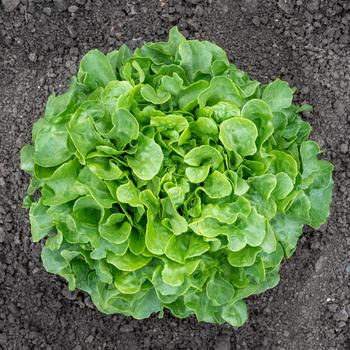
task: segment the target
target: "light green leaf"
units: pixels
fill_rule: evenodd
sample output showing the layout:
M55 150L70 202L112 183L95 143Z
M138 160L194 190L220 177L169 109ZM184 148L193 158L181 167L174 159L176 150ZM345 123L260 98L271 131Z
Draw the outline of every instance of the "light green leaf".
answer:
M34 159L35 163L43 167L53 167L63 163L69 159L72 155L74 151L68 147L68 134L64 124L49 124L45 123L38 132L35 139L34 144L35 149L34 154Z
M152 259L151 257L147 257L140 255L135 255L128 251L123 255L121 256L117 256L110 252L107 253L107 256L106 261L114 266L118 269L122 271L135 271L141 268L150 262Z
M54 232L54 224L51 216L47 212L48 208L43 205L41 199L37 202L32 203L29 213L29 217L31 226L32 238L33 242L38 242L43 238L50 232Z
M180 132L185 129L188 125L187 119L182 116L174 114L169 114L165 116L157 116L151 117L151 122L150 124L157 127L160 131L167 130L175 130L179 132Z
M20 165L22 170L32 175L34 171L34 146L32 145L24 145L20 152Z
M207 177L209 173L210 167L210 165L202 165L204 166L194 167L187 167L185 171L187 177L190 182L195 184L203 182Z
M136 119L129 111L124 108L119 108L113 112L112 117L112 121L113 127L106 136L107 137L116 141L117 146L122 148L133 140L137 139L139 134L139 125Z
M276 178L277 182L275 187L272 193L272 195L276 200L280 200L286 197L293 189L293 183L291 179L286 173L282 172L276 174Z
M120 202L129 204L130 206L135 207L142 207L142 204L139 198L140 192L138 188L134 185L132 181L129 180L126 184L120 185L117 189L117 197Z
M85 166L80 172L77 181L77 186L81 194L89 194L99 203L105 208L110 208L115 201L111 195L105 183L96 176L89 168L90 167Z
M178 51L181 58L180 64L184 69L187 75L189 81L192 82L198 73L209 74L211 69L212 57L211 52L208 52L206 45L202 42L195 40L187 41L180 44Z
M219 137L224 146L230 151L234 151L238 153L243 157L254 154L257 150L256 145L256 141L258 134L257 128L254 123L247 119L235 117L235 118L228 119L220 124L220 132Z
M128 238L130 234L132 228L129 222L125 221L125 215L120 213L114 213L110 215L105 223L99 224L99 230L101 237L110 242L114 244L119 244L125 242Z
M273 156L273 158L270 165L270 172L274 173L278 173L283 172L285 173L294 181L298 173L298 165L293 156L286 152L282 151L275 150L269 153Z
M188 165L198 167L204 165L210 165L213 169L217 169L223 161L222 155L214 148L208 145L203 145L193 149L186 154L184 158L184 162Z
M57 229L57 233L52 236L48 237L45 244L46 247L51 250L55 250L59 249L63 241L63 236L62 232Z
M234 104L240 107L242 100L242 98L239 91L234 83L229 78L222 76L218 76L211 79L209 87L200 94L198 98L199 107L212 106L219 102L229 102Z
M228 248L232 251L237 251L243 248L247 244L256 247L260 246L264 240L266 233L266 218L263 216L257 213L256 209L253 207L248 217L240 217L234 225L234 227L228 235L229 243Z
M159 255L164 254L169 241L172 234L170 230L163 226L160 221L152 211L148 209L147 217L147 221L145 241L146 246L149 251L154 254Z
M232 187L231 184L225 175L215 170L213 173L212 173L205 179L204 184L204 190L207 195L211 198L222 198L230 195L232 191Z
M228 304L232 301L235 291L233 286L227 281L217 272L210 278L207 284L206 288L206 292L209 299L216 305L221 305Z
M110 62L104 54L97 50L91 50L84 56L80 62L80 68L78 74L78 80L85 85L88 89L93 90L100 86L104 87L109 81L116 80L116 77L114 71Z
M146 266L142 268L135 271L127 272L121 271L115 276L114 283L115 287L121 292L127 294L134 294L140 291L142 285L146 279L146 278L150 278L148 271L151 270Z
M180 92L178 100L178 105L180 109L186 111L190 111L194 109L198 104L198 97L202 91L206 89L207 88L209 84L206 80L200 80L186 87Z
M79 153L80 157L80 161L84 164L85 160L85 156L90 152L94 150L98 146L103 145L108 146L112 146L112 144L106 140L104 140L100 134L98 134L94 124L93 118L100 118L104 116L105 111L103 105L94 101L87 101L81 105L76 111L72 117L67 127L68 133L71 138L74 145Z
M332 193L333 183L332 174L333 168L332 164L326 161L319 161L319 170L315 177L315 178L309 189L306 192L309 198L310 204L311 205L309 215L310 213L310 219L308 223L314 228L318 228L324 223L329 214L330 210L330 205L332 197Z
M112 284L113 280L113 277L110 269L108 264L103 260L96 260L94 261L95 265L95 270L97 275L101 282L109 284Z
M162 310L162 306L155 292L154 288L151 288L142 298L138 299L133 303L132 308L132 316L137 319L141 319L149 317L152 313L158 312Z
M197 293L189 293L185 295L184 299L186 307L194 311L197 318L200 321L215 323L223 323L223 319L219 316L219 307L213 305L210 299L208 299L207 295L204 291Z
M161 147L152 139L140 133L136 153L131 156L127 156L127 161L129 165L138 178L144 180L151 180L159 171L162 165L163 159L163 153Z
M187 232L188 228L188 224L185 218L181 215L178 212L169 198L164 198L160 200L163 208L163 213L164 219L162 220L162 224L172 231L175 235L179 235L184 232Z
M239 214L244 216L248 216L251 210L251 206L249 201L243 197L239 197L235 202L222 203L210 204L202 207L202 212L201 217L206 218L214 218L222 223L231 224L235 222Z
M43 195L43 203L50 206L62 204L70 201L78 197L79 193L76 187L76 183L81 167L77 159L75 157L74 159L63 164L55 170L53 174L46 180L42 191Z
M247 308L246 304L243 300L239 300L230 305L225 306L222 313L222 318L227 322L233 326L235 327L239 327L243 325L246 321L248 319Z
M114 70L120 70L120 69L126 61L130 58L132 54L129 48L124 44L120 46L119 50L115 51L113 51L107 54L107 57L110 62L110 63Z
M230 102L220 101L212 106L207 106L200 109L199 108L199 113L202 114L203 112L204 116L212 117L218 124L219 124L223 122L224 120L229 119L233 117L239 117L241 113L240 110L239 106Z
M268 104L261 100L256 99L252 99L246 103L243 107L241 112L241 116L250 120L253 121L257 128L258 132L258 137L257 142L260 147L272 134L274 130L272 120L273 116L270 108Z
M200 218L196 220L195 220L189 224L189 228L195 232L196 234L210 238L212 238L216 237L220 235L231 235L234 227L231 225L226 224L222 223L215 219L210 217L206 217L208 218Z
M122 171L114 159L110 159L107 157L99 157L98 156L91 158L87 159L87 165L92 172L98 177L103 180L114 180L119 179L123 177L123 173Z
M293 97L293 90L289 86L287 82L278 79L273 82L267 85L263 92L262 98L270 107L273 112L277 112L285 108L290 107Z
M171 96L169 92L165 91L158 91L156 92L152 86L148 85L144 85L141 89L140 91L143 98L147 101L157 105L158 104L163 104L169 100Z
M168 260L164 263L164 267L162 271L162 278L164 282L172 286L179 286L183 283L186 276L190 276L197 268L200 261L200 259L188 260L185 264L179 264L170 260Z
M256 259L257 255L261 250L261 248L259 247L252 247L247 245L246 247L238 251L232 252L232 251L228 253L227 258L227 259L230 264L231 265L235 267L240 267L249 266L253 265Z
M204 241L202 237L189 233L185 233L179 236L173 235L169 240L165 251L165 255L170 259L179 263L185 263L185 260L195 257L200 256L206 252L210 247L208 243Z
M56 96L54 93L51 95L49 97L46 105L44 114L45 120L51 120L55 119L55 121L64 120L70 116L70 111L74 106L77 101L77 91L78 93L77 85L78 85L75 77L73 77L70 84L69 90L65 93L61 95Z
M93 197L89 196L84 196L86 197L81 197L76 200L73 207L73 213L76 220L82 223L87 223L85 224L96 226L102 221L104 214L104 209Z

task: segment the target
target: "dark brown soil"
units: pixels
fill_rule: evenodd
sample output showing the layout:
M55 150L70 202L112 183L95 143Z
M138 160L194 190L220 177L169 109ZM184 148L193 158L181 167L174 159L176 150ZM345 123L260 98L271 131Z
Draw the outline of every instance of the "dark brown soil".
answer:
M129 349L250 349L289 350L350 349L349 317L350 313L350 161L349 157L350 107L350 2L346 0L185 0L2 0L0 11L0 303L0 349ZM83 293L69 293L61 279L45 272L40 263L40 245L31 244L27 211L20 208L28 179L19 169L18 153L22 145L30 141L32 124L41 114L48 95L53 91L60 92L65 88L69 77L76 72L79 59L88 50L96 47L106 51L125 42L133 48L145 41L164 39L170 26L176 24L189 37L204 38L216 42L228 51L233 62L256 78L265 82L277 77L285 79L298 88L298 99L313 104L316 110L306 116L314 128L313 136L325 151L324 156L335 164L335 181L332 213L327 225L316 231L307 229L294 256L282 268L280 286L250 300L250 318L246 325L237 330L227 325L219 326L198 323L194 318L179 320L167 315L162 320L155 317L141 321L121 316L107 316L99 313Z

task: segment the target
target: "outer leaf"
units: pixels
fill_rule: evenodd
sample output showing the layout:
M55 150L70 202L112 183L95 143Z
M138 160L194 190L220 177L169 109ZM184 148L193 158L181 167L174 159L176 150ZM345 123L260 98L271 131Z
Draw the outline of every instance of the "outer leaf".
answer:
M162 278L164 282L172 286L180 286L184 281L185 277L191 275L195 271L199 264L200 260L196 259L188 261L184 264L179 264L170 260L166 261L163 268L162 273Z
M68 148L68 134L64 124L44 124L40 130L37 134L35 140L35 146L34 159L35 163L43 167L53 167L63 163L63 162L68 160L73 154L72 150Z
M34 170L34 159L33 161L34 153L34 146L30 145L26 145L21 149L20 154L20 159L21 169L26 172L30 174L33 174Z
M236 105L240 106L241 104L242 98L239 91L234 83L229 78L222 76L218 76L211 79L209 87L200 94L198 98L198 102L200 107L209 106L215 105L216 103L224 101L225 102L230 102Z
M288 83L278 79L268 85L264 90L262 98L270 107L273 112L277 112L285 108L287 108L291 106L293 95L293 90L289 87Z
M333 165L326 161L319 161L320 165L320 169L316 176L314 181L307 192L308 193L311 206L310 211L310 219L309 223L312 227L317 228L323 224L326 220L329 214L332 195L333 181L332 177Z
M105 86L108 82L116 79L116 77L111 64L104 54L97 50L91 50L84 56L80 63L80 68L78 74L78 80L88 87L88 89L93 90L100 86Z
M238 327L244 324L248 317L246 303L242 300L238 300L240 301L235 302L232 304L227 306L223 309L222 318L227 322L233 326Z
M234 295L234 287L227 281L217 272L211 278L208 282L206 287L206 291L208 298L214 302L217 305L229 304L232 300Z
M210 73L210 69L212 60L212 55L207 49L205 44L197 40L194 40L181 43L179 47L179 54L181 58L181 65L184 69L190 82L192 81L198 73Z
M30 208L29 216L31 225L32 239L34 242L38 242L48 234L48 233L53 231L54 227L52 218L47 212L48 208L43 205L41 200L37 203L33 203Z

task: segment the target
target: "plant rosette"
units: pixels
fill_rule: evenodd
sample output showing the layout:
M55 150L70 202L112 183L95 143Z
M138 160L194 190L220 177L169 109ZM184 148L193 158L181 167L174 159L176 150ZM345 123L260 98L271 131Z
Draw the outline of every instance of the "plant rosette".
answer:
M163 314L164 307L180 318L195 314L199 321L240 326L247 320L247 308L244 299L251 295L260 293L278 284L280 263L293 254L305 223L316 229L327 220L332 192L332 164L318 158L320 149L317 143L307 140L312 127L299 116L300 112L311 109L309 105L297 106L292 103L294 90L285 82L278 79L264 86L229 62L224 50L209 41L188 40L174 27L167 42L148 43L132 52L124 45L106 55L97 50L90 51L82 59L77 77L73 77L69 90L62 95L49 97L43 117L35 122L32 133L32 145L25 145L21 151L21 168L32 176L23 205L28 206L33 242L47 238L41 255L45 269L66 279L70 290L77 288L88 293L99 310L107 314L118 313L140 319L147 318L153 313Z

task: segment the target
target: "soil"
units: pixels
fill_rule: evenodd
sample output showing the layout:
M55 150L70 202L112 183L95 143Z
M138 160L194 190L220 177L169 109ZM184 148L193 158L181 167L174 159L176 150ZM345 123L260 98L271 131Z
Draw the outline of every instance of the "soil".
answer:
M350 2L346 0L203 0L52 0L2 0L0 7L0 284L0 349L218 349L320 350L350 349L350 190L349 143L350 121ZM20 171L18 154L22 145L30 141L32 124L41 115L48 94L65 90L69 76L76 73L79 60L88 49L97 48L107 51L125 43L134 48L146 41L164 39L172 25L177 25L189 37L211 40L225 48L236 65L250 73L253 78L266 82L280 76L298 89L297 99L315 106L314 112L304 115L314 128L312 136L324 150L323 157L332 161L335 166L335 180L332 212L327 224L317 231L306 229L294 256L283 264L279 287L249 299L250 319L241 329L199 323L193 318L179 320L167 314L162 320L156 317L140 321L118 315L106 316L96 310L87 296L80 292L70 293L61 279L45 272L40 262L40 244L31 244L27 211L20 207L29 178Z

